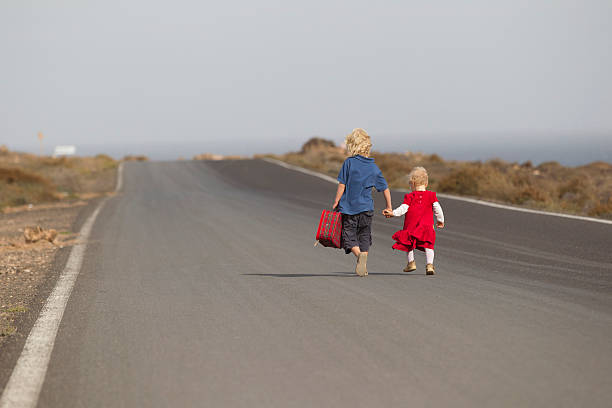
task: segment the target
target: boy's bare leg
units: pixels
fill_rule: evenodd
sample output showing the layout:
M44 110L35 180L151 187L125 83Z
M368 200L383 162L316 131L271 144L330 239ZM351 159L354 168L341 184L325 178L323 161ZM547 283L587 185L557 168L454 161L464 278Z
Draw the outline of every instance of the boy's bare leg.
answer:
M362 276L366 276L368 275L367 268L367 258L368 252L359 252L359 254L357 258L357 262L355 271L357 275Z
M360 253L361 253L359 246L356 246L351 248L351 252L358 258Z

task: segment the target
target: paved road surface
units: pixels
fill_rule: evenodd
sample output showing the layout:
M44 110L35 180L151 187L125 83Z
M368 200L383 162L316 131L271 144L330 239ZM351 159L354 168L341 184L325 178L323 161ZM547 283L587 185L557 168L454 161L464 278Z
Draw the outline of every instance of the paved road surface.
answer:
M424 276L424 256L417 252L418 273L403 274L404 256L390 249L392 233L402 224L400 218L390 222L377 215L367 279L353 276L353 258L335 250L311 247L320 210L330 204L335 188L327 182L261 161L127 163L123 193L106 204L94 227L84 264L63 318L39 403L39 407L136 407L200 406L217 407L364 407L449 406L544 407L611 406L612 395L612 226L503 210L451 200L442 200L448 227L438 235L435 278ZM401 203L401 194L394 194L394 204Z

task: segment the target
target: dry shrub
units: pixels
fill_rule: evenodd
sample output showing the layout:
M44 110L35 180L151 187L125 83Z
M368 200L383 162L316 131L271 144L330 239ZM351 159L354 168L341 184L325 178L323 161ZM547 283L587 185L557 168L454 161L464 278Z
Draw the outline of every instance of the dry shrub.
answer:
M378 166L384 175L389 185L405 188L409 188L409 182L408 175L412 169L414 167L418 164L412 156L408 155L393 153L380 153L376 152L371 156L373 156Z
M596 216L604 218L612 219L612 196L605 200L600 201L588 211L588 215L592 216Z
M105 169L113 169L117 167L119 163L111 157L105 154L97 154L94 159L96 163L100 168Z
M149 159L147 156L143 155L126 155L125 157L124 155L123 161L148 161Z
M11 206L52 201L56 201L60 195L74 198L76 194L104 193L113 190L115 181L115 169L118 165L117 161L106 155L99 155L95 157L65 157L55 158L15 152L9 152L5 155L0 155L0 168L2 172L0 176L0 206Z
M498 158L488 160L485 164L485 165L493 168L501 172L505 172L508 168L509 167L509 163L503 160Z
M313 137L303 144L300 153L304 154L313 150L328 150L326 149L336 148L335 144L333 141L317 137Z
M554 161L542 163L536 167L529 161L520 164L507 162L500 159L493 159L483 163L479 161L471 162L445 161L437 155L409 152L404 154L372 152L372 156L392 188L409 189L407 176L414 166L424 166L429 174L429 189L436 191L460 195L471 196L489 200L541 209L612 218L612 163L596 162L580 167L565 167ZM273 157L304 167L325 173L335 177L347 155L337 148L323 142L308 141L301 151Z
M298 153L290 153L286 155L291 162L304 167L308 167L334 177L336 177L345 158L345 156L339 151L335 149L330 149L328 150L311 150L304 154Z
M566 172L567 168L564 167L557 162L553 161L549 162L545 162L536 167L536 169L543 178L553 181L560 182L567 178Z
M544 193L538 189L532 186L526 186L526 187L519 189L515 192L511 202L515 204L534 203L541 202L543 203L549 200L549 197Z
M436 188L441 192L477 197L514 204L524 204L528 203L540 207L550 200L549 194L537 187L533 173L518 166L514 166L500 160L492 160L483 164L477 163L464 164L441 179Z
M33 243L37 242L41 240L45 240L53 243L58 235L57 231L54 229L44 229L39 226L34 227L26 227L24 230L24 238L26 243Z
M570 179L570 180L558 187L558 193L557 193L561 208L575 212L589 212L591 208L598 206L600 203L597 197L597 193L590 179L586 177L582 177L578 176Z
M431 154L428 159L429 162L432 163L443 163L444 161L439 155L435 154Z
M539 165L538 168L539 169L544 172L550 172L557 171L563 168L563 166L559 163L555 161L547 161L549 162L544 162Z
M281 155L257 155L254 157L269 157L284 161L303 167L312 169L331 176L335 178L338 174L340 168L346 157L344 150L336 146L332 141L319 138L311 138L303 145L300 152L292 152Z
M39 163L36 169L38 172L43 173L49 177L57 187L59 191L72 195L82 193L99 193L113 190L115 169L118 165L118 162L106 155L99 155L94 157L72 157L65 161L66 165L44 166L44 162Z
M18 168L0 168L0 181L1 181L7 184L19 183L32 184L44 184L49 182L45 178L37 174L31 173Z
M483 173L479 167L475 166L467 166L467 167L456 171L447 176L438 183L438 188L440 192L475 196L479 194L479 186L482 181Z
M223 155L208 153L204 153L200 154L197 154L193 156L192 160L211 160L216 161L223 160L224 156Z
M107 161L114 162L116 161L111 157L109 155L103 154L97 154L95 157L95 159Z
M585 195L588 188L588 182L586 179L575 177L559 187L558 196L561 200L570 199L574 199L578 196Z
M49 180L37 174L33 173L17 168L8 168L0 167L0 207L9 206L15 206L44 201L54 201L58 198L55 193L55 188Z
M48 157L47 156L39 158L39 166L54 166L69 167L73 167L75 159L66 157Z

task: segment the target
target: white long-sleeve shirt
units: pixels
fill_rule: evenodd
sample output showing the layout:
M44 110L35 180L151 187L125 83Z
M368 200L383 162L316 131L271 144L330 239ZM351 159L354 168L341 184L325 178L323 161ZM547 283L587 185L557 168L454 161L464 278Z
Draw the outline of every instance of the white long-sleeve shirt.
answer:
M444 223L444 215L441 207L439 203L437 201L433 203L433 211L437 221L443 223ZM403 215L408 211L409 207L407 204L403 204L393 210L393 215L397 217Z

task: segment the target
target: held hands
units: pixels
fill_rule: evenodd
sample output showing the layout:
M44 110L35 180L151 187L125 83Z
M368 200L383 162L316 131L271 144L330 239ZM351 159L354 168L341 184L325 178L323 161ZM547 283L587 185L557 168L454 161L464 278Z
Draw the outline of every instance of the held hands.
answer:
M332 206L332 210L335 210L338 206L339 205L339 201L335 201Z
M382 213L386 218L389 218L394 217L393 212L394 211L390 208L387 208L383 210Z
M442 229L443 229L445 224L443 223L445 222L441 222L437 221L436 224L437 228Z

